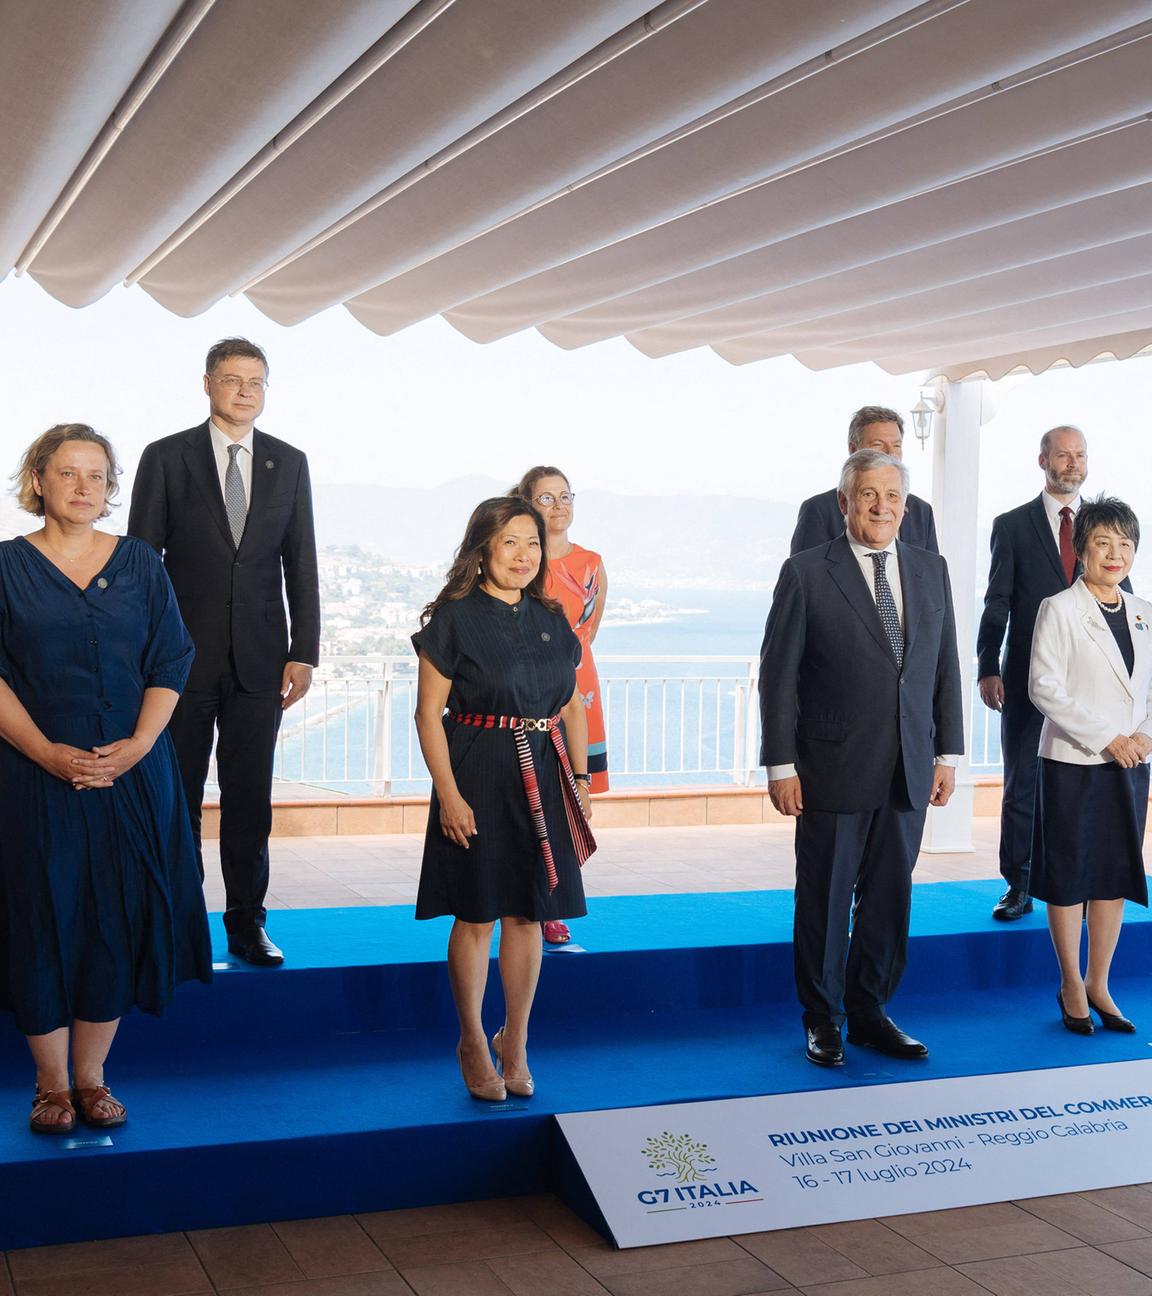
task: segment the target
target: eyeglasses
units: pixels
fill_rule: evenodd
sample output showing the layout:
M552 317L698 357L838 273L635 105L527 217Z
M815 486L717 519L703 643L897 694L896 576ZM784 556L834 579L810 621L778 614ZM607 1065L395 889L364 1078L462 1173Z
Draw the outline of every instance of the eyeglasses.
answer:
M266 381L258 378L246 379L233 375L229 375L217 378L213 376L212 380L229 391L236 392L252 391L260 394L267 389L268 385Z
M569 506L574 502L575 496L573 493L563 492L557 496L550 493L543 493L534 498L534 502L543 507L549 507L557 503L565 506Z

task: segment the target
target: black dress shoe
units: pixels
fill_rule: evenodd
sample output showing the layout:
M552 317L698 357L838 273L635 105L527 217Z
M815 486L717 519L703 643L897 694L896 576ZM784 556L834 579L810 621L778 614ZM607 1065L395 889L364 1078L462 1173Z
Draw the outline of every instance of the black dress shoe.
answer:
M840 1028L832 1023L828 1022L806 1027L806 1056L809 1061L822 1066L838 1066L843 1064L844 1054Z
M1073 1016L1066 1010L1061 991L1057 991L1057 1001L1064 1027L1071 1032L1082 1035L1092 1035L1094 1031L1094 1026L1090 1015L1082 1017Z
M1136 1033L1137 1028L1132 1021L1120 1015L1106 1012L1098 1007L1089 996L1088 1001L1090 1012L1094 1012L1099 1016L1103 1028L1122 1033Z
M857 1024L849 1023L848 1038L849 1043L873 1048L888 1056L904 1059L920 1059L928 1057L928 1048L921 1042L907 1035L887 1016L875 1020Z
M995 905L992 911L993 918L1000 921L1014 921L1033 911L1033 900L1025 889L1010 886Z
M267 967L280 966L284 961L283 953L267 936L265 930L261 927L255 927L229 934L228 951L242 960L256 966Z

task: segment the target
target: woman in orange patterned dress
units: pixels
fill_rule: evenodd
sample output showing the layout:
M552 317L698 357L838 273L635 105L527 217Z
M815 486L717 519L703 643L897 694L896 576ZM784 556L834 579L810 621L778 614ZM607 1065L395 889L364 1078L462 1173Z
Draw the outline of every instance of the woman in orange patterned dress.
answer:
M547 536L547 596L560 602L583 650L576 674L578 689L583 699L588 721L588 770L591 793L607 792L609 785L605 726L601 690L591 647L603 616L608 582L600 554L569 541L568 532L574 517L574 496L565 473L553 466L538 465L528 471L510 493L528 501L544 519ZM571 938L566 923L556 920L544 923L544 939L551 944L564 944Z

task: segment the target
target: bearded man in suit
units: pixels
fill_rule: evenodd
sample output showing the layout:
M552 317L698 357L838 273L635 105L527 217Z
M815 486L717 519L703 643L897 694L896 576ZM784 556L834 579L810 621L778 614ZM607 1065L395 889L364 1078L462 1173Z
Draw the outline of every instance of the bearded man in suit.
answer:
M271 830L271 787L275 748L282 712L306 695L318 657L320 621L318 575L308 466L304 453L254 427L264 407L269 372L265 352L245 338L225 338L208 351L203 382L211 413L206 423L149 444L141 459L133 490L128 530L160 551L196 650L191 676L170 723L199 854L203 793L216 729L216 756L220 798L220 857L226 892L225 924L230 953L257 966L279 966L284 956L266 935L265 899L269 882L268 838Z
M999 856L1000 870L1007 888L991 912L998 921L1015 921L1031 911L1030 874L1039 744L1043 718L1029 697L1029 670L1034 630L1040 603L1070 587L1080 572L1072 537L1088 468L1087 440L1078 428L1065 425L1049 429L1041 439L1038 461L1046 482L1040 495L993 520L990 573L977 638L979 692L986 707L1001 713L1001 741L1004 769ZM1123 588L1132 591L1126 578Z
M841 1023L847 1018L848 1041L898 1058L921 1059L929 1050L894 1024L886 1010L905 968L913 873L928 805L944 806L954 790L956 757L963 751L962 689L947 565L941 556L896 540L908 491L907 471L899 461L878 451L860 450L844 464L838 493L845 529L834 539L790 558L783 563L767 622L759 675L763 763L768 770L770 800L781 813L796 817L795 973L810 1062L829 1067L844 1062Z

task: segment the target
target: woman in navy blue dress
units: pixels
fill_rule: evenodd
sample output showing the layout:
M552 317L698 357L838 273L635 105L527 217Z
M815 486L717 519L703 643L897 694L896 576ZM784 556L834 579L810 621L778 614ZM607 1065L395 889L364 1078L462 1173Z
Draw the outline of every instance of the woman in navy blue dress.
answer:
M543 522L529 503L502 496L482 502L473 514L444 588L422 615L423 628L412 638L420 659L416 725L433 784L416 917L455 916L448 952L449 975L461 1027L457 1055L466 1086L474 1097L499 1101L509 1093L526 1096L534 1092L526 1057L528 1021L541 963L540 922L586 913L579 867L595 847L586 823L590 813L585 712L574 674L581 650L561 608L543 595L545 576ZM500 920L499 963L506 1008L505 1023L491 1040L503 1077L494 1068L481 1016L493 927Z
M200 878L171 742L164 731L190 668L193 650L160 559L145 543L94 530L116 490L117 465L109 442L84 424L53 427L28 448L17 476L20 505L44 520L43 530L0 544L0 975L0 1007L12 1011L34 1057L37 1081L30 1128L39 1133L67 1134L79 1119L99 1129L124 1123L126 1111L105 1086L103 1068L121 1016L133 1007L160 1014L179 981L211 977L211 954Z

